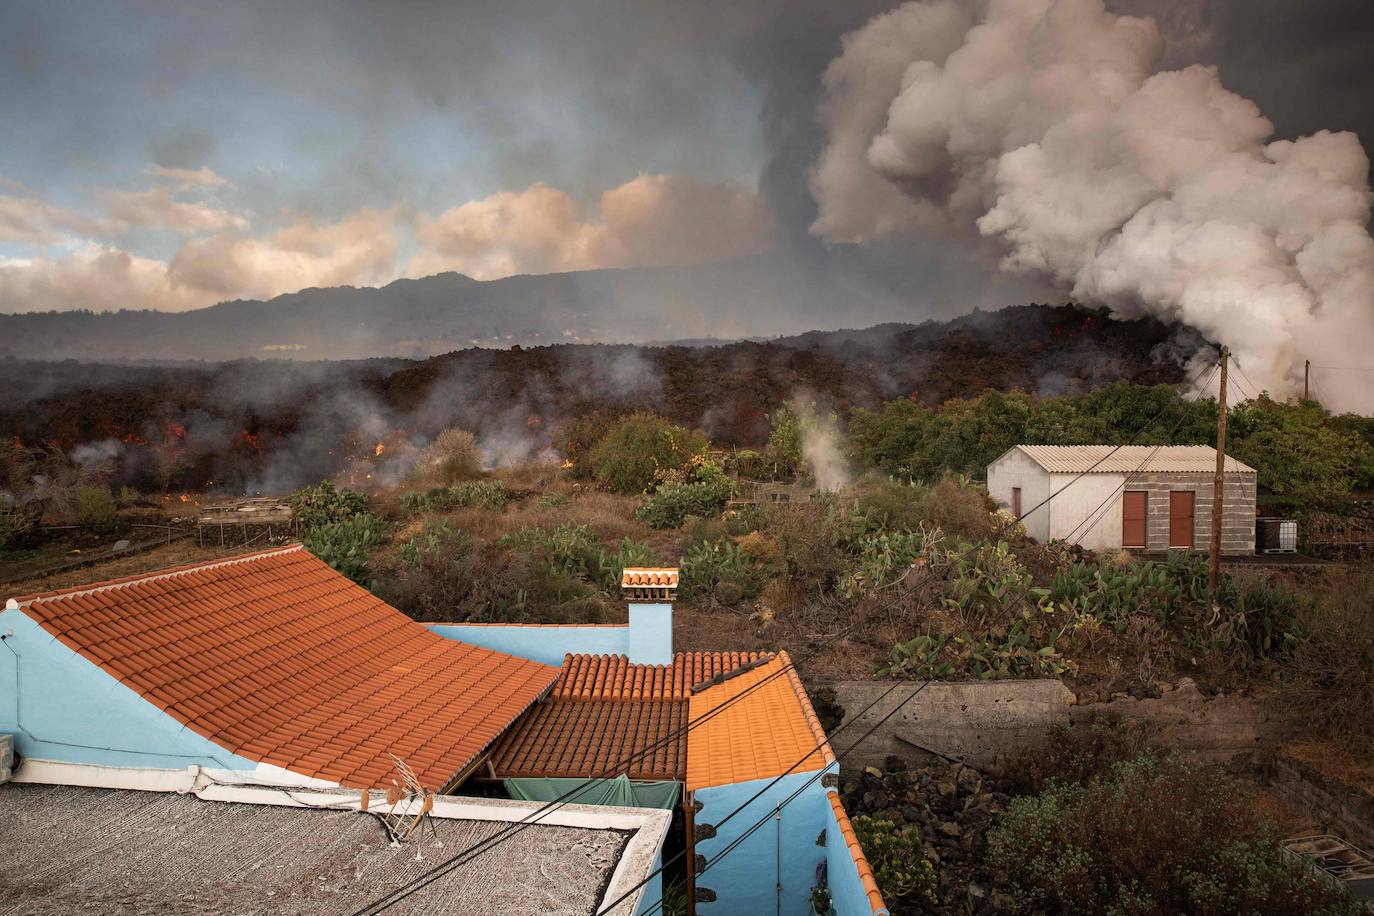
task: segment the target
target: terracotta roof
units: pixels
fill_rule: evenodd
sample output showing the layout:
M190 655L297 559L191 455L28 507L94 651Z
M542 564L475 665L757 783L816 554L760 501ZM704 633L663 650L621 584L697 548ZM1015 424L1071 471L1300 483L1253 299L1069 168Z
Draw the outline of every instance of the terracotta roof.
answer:
M679 572L678 568L625 568L622 573L622 588L676 588L678 584Z
M694 723L689 739L686 784L688 790L776 777L789 772L808 772L823 768L835 760L822 729L786 652L782 652L768 663L691 696L689 703L689 721ZM702 719L742 693L746 695L707 720Z
M1016 445L1013 450L1019 450L1048 471L1057 473L1215 473L1216 449L1211 446L1080 445L1076 446ZM1255 469L1228 455L1225 467L1226 473L1256 473Z
M566 655L561 673L552 693L553 697L585 700L622 699L685 699L690 696L692 687L708 680L770 656L764 653L724 652L675 653L671 665L631 664L624 655Z
M851 822L836 791L826 792L844 842L855 864L872 913L885 915L888 911L876 882L870 865L860 845Z
M393 770L392 753L406 761L424 784L438 789L457 775L557 679L557 669L438 636L341 575L298 545L20 599L20 607L47 631L198 734L243 757L352 787L382 786Z
M501 738L491 756L492 769L498 778L526 776L586 778L624 773L633 779L656 780L682 780L685 770L687 704L679 700L620 700L586 701L559 699L535 705Z
M588 777L605 775L628 760L625 772L633 779L685 779L688 754L688 702L693 686L773 656L763 653L677 653L670 665L631 664L624 655L567 655L549 700L535 705L503 736L490 758L494 772L500 778L519 776Z

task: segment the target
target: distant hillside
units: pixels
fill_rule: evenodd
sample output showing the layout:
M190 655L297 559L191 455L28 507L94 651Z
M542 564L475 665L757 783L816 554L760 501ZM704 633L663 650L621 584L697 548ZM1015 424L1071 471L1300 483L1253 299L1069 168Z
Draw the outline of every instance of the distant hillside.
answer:
M1120 379L1147 384L1179 382L1182 362L1202 344L1193 331L1147 319L1122 323L1084 308L1030 305L972 314L950 321L809 334L765 342L749 341L715 346L568 345L464 350L421 361L382 359L343 363L241 361L205 366L112 366L16 361L0 377L0 431L30 444L51 443L80 457L114 463L121 478L142 486L173 479L176 487L279 491L354 465L384 482L398 470L387 466L447 426L458 425L475 431L492 462L527 457L547 450L561 421L596 411L652 410L681 423L703 428L720 444L757 444L766 436L768 414L794 395L812 398L841 410L905 397L931 404L991 388L1055 394L1096 388Z
M691 339L703 342L776 335L802 328L832 326L837 315L860 325L939 306L957 314L958 305L931 303L881 279L851 252L837 248L808 259L771 254L694 266L599 270L513 277L485 282L454 273L397 281L380 288L308 289L266 301L237 300L179 314L147 311L0 314L0 354L8 358L108 360L226 360L246 358L343 359L378 357L421 358L475 346L546 345L564 342L656 342Z

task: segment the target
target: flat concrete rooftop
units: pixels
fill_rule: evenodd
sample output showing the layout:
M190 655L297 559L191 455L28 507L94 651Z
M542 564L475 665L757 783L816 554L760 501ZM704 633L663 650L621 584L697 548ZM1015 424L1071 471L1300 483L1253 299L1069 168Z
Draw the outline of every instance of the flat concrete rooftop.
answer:
M194 794L10 783L0 789L0 914L301 914L307 916L353 912L523 816L532 806L514 802L448 798L436 799L435 814L407 843L394 847L376 812L386 808L374 798L371 815L356 810L357 794L232 788L221 795L275 800L266 803L206 800ZM413 916L449 914L593 914L613 884L616 897L651 872L667 821L665 813L569 806L552 815L553 824L534 824L406 899L388 912Z

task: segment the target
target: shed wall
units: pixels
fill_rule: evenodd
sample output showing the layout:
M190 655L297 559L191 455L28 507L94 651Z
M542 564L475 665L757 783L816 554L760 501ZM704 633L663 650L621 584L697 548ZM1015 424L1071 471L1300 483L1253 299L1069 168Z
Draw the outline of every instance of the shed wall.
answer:
M1049 493L1050 473L1018 449L1012 449L989 465L987 476L988 494L997 504L1011 512L1013 506L1012 491L1016 486L1022 489L1021 503L1023 514L1022 523L1030 537L1041 542L1049 540L1051 521L1055 510L1053 502L1042 505Z
M1210 550L1211 526L1214 491L1213 475L1151 473L1131 475L1127 488L1147 491L1147 533L1146 552L1162 552L1169 549L1169 495L1170 491L1189 490L1194 491L1194 551ZM1221 553L1236 555L1254 553L1255 544L1257 475L1251 474L1231 474L1226 477L1223 498L1222 534Z
M1122 493L1126 475L1113 473L1099 473L1079 474L1057 473L1050 475L1050 488L1053 493L1050 538L1074 543L1096 551L1118 550L1122 542Z

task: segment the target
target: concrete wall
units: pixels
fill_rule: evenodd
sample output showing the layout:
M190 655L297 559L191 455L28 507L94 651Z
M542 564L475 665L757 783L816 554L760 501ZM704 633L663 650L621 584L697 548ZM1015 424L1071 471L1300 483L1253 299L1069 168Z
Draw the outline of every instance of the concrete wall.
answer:
M1267 773L1273 793L1283 803L1319 825L1320 831L1332 833L1363 849L1374 849L1374 795L1327 777L1308 764L1280 753L1272 762Z
M825 848L828 885L834 910L837 916L874 916L875 912L879 914L887 914L886 910L874 910L863 885L853 856L850 852L832 806L826 801Z
M1127 489L1147 491L1147 552L1161 552L1169 550L1169 492L1180 490L1194 491L1194 549L1200 551L1210 550L1212 508L1215 490L1213 474L1159 474L1132 474ZM1226 477L1223 498L1222 552L1228 554L1253 554L1255 546L1256 502L1257 475L1253 474L1230 474Z
M1149 720L1160 742L1194 753L1208 761L1219 762L1279 744L1290 736L1290 729L1257 700L1235 694L1204 695L1190 679L1184 679L1157 698L1119 698L1106 702L1077 705L1074 693L1058 680L1029 680L990 682L932 682L843 761L846 770L882 765L888 754L924 762L933 755L966 760L976 766L995 768L1002 760L1040 738L1050 726L1107 712ZM837 703L846 710L845 722L890 687L890 682L863 681L835 683ZM912 694L900 688L862 717L859 733Z
M630 662L644 664L667 664L672 662L672 607L666 603L631 603L629 607L629 623L625 625L532 625L528 624L426 623L428 629L441 636L555 666L562 666L565 654L625 654Z
M1068 541L1096 551L1113 551L1120 548L1122 541L1122 492L1125 475L1112 473L1071 474L1057 473L1050 475L1050 489L1053 494L1050 539Z
M1050 476L1048 472L1018 449L1011 449L988 466L987 485L989 496L1008 511L1013 509L1012 489L1019 486L1022 490L1022 522L1031 538L1043 543L1049 541L1051 519L1054 511L1055 501L1040 505L1049 496Z
M1075 696L1061 681L1048 679L992 682L932 682L913 696L919 681L898 689L863 715L851 731L861 735L899 704L903 707L843 760L846 771L881 765L889 754L912 759L927 756L920 747L979 765L990 764L1036 739L1050 724L1067 720ZM846 710L845 724L892 686L890 681L836 682L836 701Z
M17 753L28 758L122 767L183 768L193 764L230 770L253 770L258 764L236 755L198 735L48 633L21 610L5 610L0 617L0 707L0 732L13 733Z
M695 800L703 806L696 816L696 823L716 826L717 836L696 842L696 852L709 862L767 814L771 819L696 879L697 887L714 890L716 901L697 903L698 916L777 913L776 883L781 882L781 913L786 916L810 914L810 894L817 881L817 868L827 857L827 851L816 844L821 832L834 821L821 779L814 782L781 811L780 829L769 813L816 775L813 771L782 776L775 785L724 824L717 823L773 780L762 780L694 790Z

